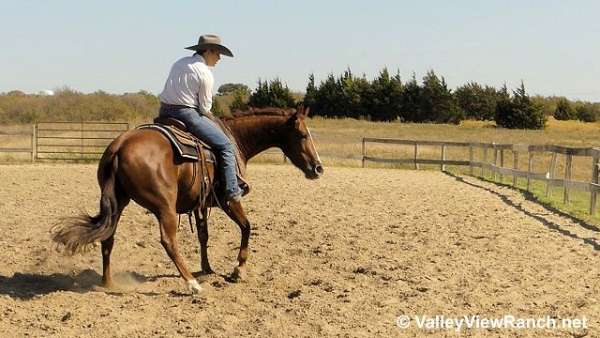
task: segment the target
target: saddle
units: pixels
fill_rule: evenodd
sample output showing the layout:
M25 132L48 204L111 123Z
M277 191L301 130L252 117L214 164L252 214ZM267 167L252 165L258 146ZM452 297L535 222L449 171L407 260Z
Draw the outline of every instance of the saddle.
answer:
M194 161L200 161L200 151L203 151L206 159L211 162L215 163L215 157L209 146L197 138L187 130L186 126L180 121L173 118L163 118L159 117L154 120L154 124L148 124L139 126L138 129L154 129L159 131L169 139L174 149L176 156L183 160Z
M212 151L210 146L205 143L188 131L184 123L174 118L156 117L153 124L140 125L137 129L153 129L161 132L171 142L176 156L182 160L194 162L203 161L216 163L216 157ZM239 151L236 146L237 174L239 185L243 192L243 196L249 193L250 187L244 177L244 169L242 165ZM235 143L231 135L224 125L218 121L218 125L222 128L226 135Z

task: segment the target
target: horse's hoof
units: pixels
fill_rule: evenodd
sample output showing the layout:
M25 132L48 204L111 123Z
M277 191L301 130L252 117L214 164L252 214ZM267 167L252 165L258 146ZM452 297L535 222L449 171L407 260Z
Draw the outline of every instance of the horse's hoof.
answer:
M110 281L103 281L99 284L99 288L100 287L104 289L113 289L115 286L114 282L112 280Z
M193 294L197 294L201 292L202 290L201 286L200 285L197 280L193 279L188 281L187 282L188 288L192 293Z
M246 280L247 276L246 272L244 268L236 267L235 267L230 277L230 279L234 282L240 282Z
M108 287L102 284L97 284L99 285L94 285L90 287L90 290L93 291L98 292L102 292L106 293L107 292L111 292L113 288L112 287Z

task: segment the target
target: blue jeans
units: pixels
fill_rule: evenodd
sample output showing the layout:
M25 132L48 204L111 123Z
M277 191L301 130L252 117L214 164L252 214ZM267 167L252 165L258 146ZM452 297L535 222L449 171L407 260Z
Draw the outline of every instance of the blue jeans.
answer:
M159 113L160 117L171 117L179 120L183 122L191 133L210 146L215 153L221 174L222 181L225 186L225 197L228 199L240 195L242 192L238 185L237 178L237 172L235 150L230 140L224 133L217 124L207 117L202 115L193 108L169 108L161 107Z

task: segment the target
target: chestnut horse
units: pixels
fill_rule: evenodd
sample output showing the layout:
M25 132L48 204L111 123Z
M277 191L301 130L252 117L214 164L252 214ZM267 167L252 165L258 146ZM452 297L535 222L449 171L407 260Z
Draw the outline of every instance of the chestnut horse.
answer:
M118 222L124 208L133 200L156 216L159 222L162 245L192 292L198 292L202 289L188 269L179 252L176 237L179 213L194 211L201 250L201 268L203 273L212 273L207 256L208 233L206 211L215 201L210 198L210 189L202 189L200 177L207 177L209 182L215 182L215 167L209 162L204 166L179 160L175 155L169 140L158 131L151 129L137 129L126 132L111 142L105 151L100 161L97 174L101 192L99 213L95 216L84 215L71 222L57 226L53 233L53 240L65 246L67 252L74 254L89 244L100 241L103 264L102 285L109 288L112 284L110 257ZM229 129L241 154L242 165L257 154L271 147L277 147L310 179L316 179L324 172L310 133L304 121L309 109L288 110L265 108L234 114L234 118L227 118L222 120ZM241 228L241 242L238 258L238 265L232 274L232 278L243 278L245 265L248 258L248 246L251 227L240 204L217 203L224 211Z

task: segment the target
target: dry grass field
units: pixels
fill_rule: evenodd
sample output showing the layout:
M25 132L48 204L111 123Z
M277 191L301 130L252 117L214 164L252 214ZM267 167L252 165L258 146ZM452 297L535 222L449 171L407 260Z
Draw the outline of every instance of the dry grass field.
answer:
M56 252L48 232L50 226L81 211L96 212L99 194L93 164L20 164L0 166L0 247L0 337L239 337L456 337L600 337L600 234L594 229L533 203L515 190L467 177L457 177L437 171L327 167L323 179L309 182L291 165L250 164L248 173L254 191L243 200L253 225L248 280L230 284L223 276L234 268L240 230L219 211L214 209L210 223L209 254L215 275L201 277L203 293L191 297L159 242L157 221L134 203L127 208L117 231L112 263L118 286L110 291L100 288L101 259L99 248L70 258ZM429 330L417 328L415 322L407 329L399 329L394 322L399 315L443 315L450 317L473 315L492 319L508 315L524 318L586 318L588 329L464 329L456 333L454 329ZM198 243L184 216L177 236L183 255L193 271L199 270Z
M496 128L492 122L466 121L459 125L427 124L369 122L351 119L333 119L313 118L308 121L325 166L361 167L362 137L396 138L414 140L425 140L525 144L553 144L576 147L585 147L600 146L600 123L584 123L577 121L558 121L550 118L546 129L542 131L524 130L511 130ZM572 204L567 205L562 203L562 190L556 187L550 197L545 197L545 187L540 184L533 184L533 190L540 202L565 211L583 220L600 225L600 216L591 216L587 214L589 193L574 193ZM31 133L31 126L0 126L0 148L12 147L25 148L30 147L31 141L29 136L14 136L6 134L18 132ZM403 146L371 143L366 146L369 156L389 158L412 158L414 150L412 146ZM591 157L575 157L573 163L573 179L587 182L591 181ZM549 153L536 155L533 165L533 172L544 173L548 171L551 157ZM26 153L0 153L0 163L29 162L31 155ZM253 163L282 163L283 157L276 150L253 159ZM440 159L441 148L430 146L420 146L419 151L419 158ZM446 159L467 160L469 155L468 149L451 147L447 149ZM563 177L565 169L565 156L559 155L556 170L556 177ZM367 163L371 167L412 169L412 165L390 165ZM504 165L512 168L513 154L509 151L505 151ZM527 157L523 153L519 159L519 169L527 170ZM447 167L453 172L465 173L467 169L460 167ZM475 151L475 160L483 161L483 151ZM439 170L439 166L420 165L420 168ZM150 122L148 121L130 121L131 126ZM511 182L510 177L504 177L503 183ZM520 181L520 188L525 188L525 183ZM490 151L488 159L492 156Z
M352 119L334 119L312 118L308 123L312 130L322 156L328 165L355 166L360 166L361 148L361 141L363 137L377 137L422 140L430 140L472 142L488 142L522 144L546 144L550 143L576 147L600 146L600 123L584 123L577 121L557 121L550 117L546 130L541 131L527 130L511 130L496 128L492 122L466 121L459 125L370 122ZM17 132L31 133L31 125L11 126L0 125L0 147L30 147L30 138L26 136L13 137L5 133ZM370 145L368 151L374 155L385 155L404 154L412 156L412 149L395 146L377 145ZM419 153L424 157L439 158L439 149L432 149L422 148ZM575 177L590 178L584 174L590 169L582 166L576 166ZM449 158L464 156L466 152L449 149ZM131 125L143 124L150 121L130 121ZM6 159L6 154L0 153L0 159Z

